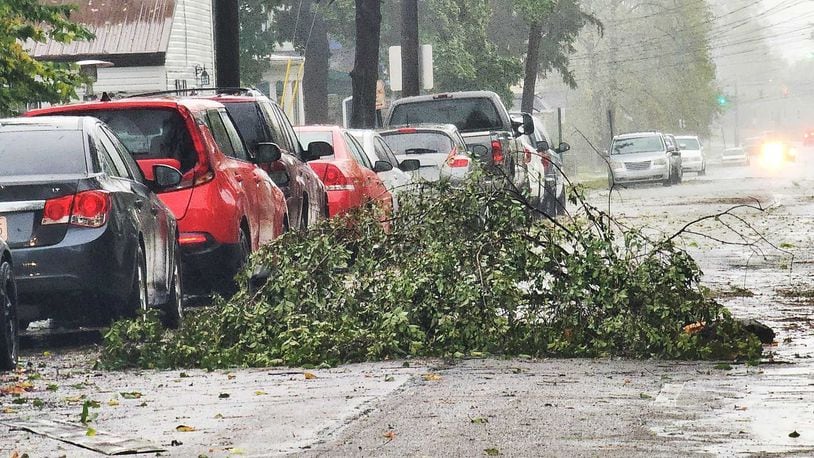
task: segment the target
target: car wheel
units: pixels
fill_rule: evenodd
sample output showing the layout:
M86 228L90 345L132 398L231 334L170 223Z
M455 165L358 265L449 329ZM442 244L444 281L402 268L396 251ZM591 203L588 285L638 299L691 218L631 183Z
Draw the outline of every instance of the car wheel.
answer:
M127 315L133 316L146 312L148 307L147 290L147 280L146 257L143 248L139 242L137 251L136 268L132 287L126 310Z
M175 248L174 265L171 273L170 292L169 301L161 306L161 318L163 326L170 329L176 329L181 326L183 319L183 291L180 254L180 247L176 244Z
M557 200L557 210L556 215L563 215L567 213L567 200L566 191L564 188Z
M251 242L249 236L245 230L241 229L239 235L239 239L238 243L239 247L239 256L237 268L238 271L242 269L248 263L250 256L252 252L251 246Z
M299 231L307 231L309 224L309 218L310 206L307 197L303 201L301 212Z
M0 265L0 307L2 307L2 324L2 330L0 330L0 370L11 370L15 368L17 364L19 341L19 332L17 312L17 300L14 279L10 262L3 262Z
M706 164L704 163L703 162L701 170L698 173L699 176L705 176L706 174Z

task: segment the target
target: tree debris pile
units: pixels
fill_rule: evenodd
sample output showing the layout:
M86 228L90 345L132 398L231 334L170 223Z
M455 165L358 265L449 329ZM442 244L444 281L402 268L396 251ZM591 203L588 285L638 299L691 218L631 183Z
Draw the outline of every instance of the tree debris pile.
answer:
M516 192L471 184L463 187L427 186L412 198L401 197L401 209L389 234L382 230L379 217L371 209L343 218L323 222L302 233L291 232L260 250L240 278L242 289L230 299L217 299L215 306L190 314L181 330L165 332L154 318L116 322L105 336L101 362L108 368L139 367L143 368L314 365L417 356L504 355L659 358L676 359L758 359L761 343L732 318L727 310L705 295L699 283L701 272L693 259L670 241L652 241L638 230L625 228L584 202L578 189L569 196L580 209L573 218L553 220L541 216ZM263 267L269 280L253 289L248 273ZM704 322L704 332L685 332L685 326Z

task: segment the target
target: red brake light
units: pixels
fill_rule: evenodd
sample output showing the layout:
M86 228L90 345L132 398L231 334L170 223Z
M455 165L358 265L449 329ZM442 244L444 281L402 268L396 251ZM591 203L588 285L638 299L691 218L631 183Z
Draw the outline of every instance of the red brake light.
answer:
M65 224L69 222L74 199L74 195L69 195L58 198L47 200L45 204L42 221L41 220L41 225Z
M41 225L65 224L69 223L74 226L96 228L103 226L107 221L110 208L110 198L107 192L100 191L85 191L75 195L64 196L46 201Z
M206 233L180 233L178 239L180 245L188 246L189 245L195 245L207 243L209 239Z
M470 162L469 158L461 155L457 155L457 150L453 149L448 156L446 161L449 166L453 168L457 168L468 167Z
M414 128L402 128L398 129L398 132L404 134L412 134L417 132L418 131Z
M332 164L328 164L325 169L323 182L328 190L353 190L354 186L348 183L347 177L342 172L339 168Z
M492 152L492 160L494 164L501 164L504 159L503 148L501 142L498 140L494 140L491 142Z

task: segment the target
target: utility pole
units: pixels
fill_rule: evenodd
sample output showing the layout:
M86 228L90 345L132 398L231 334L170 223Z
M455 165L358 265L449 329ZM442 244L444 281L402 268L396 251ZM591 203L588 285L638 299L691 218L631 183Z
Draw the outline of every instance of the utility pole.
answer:
M240 56L239 29L239 15L238 0L213 0L214 39L216 74L216 87L240 87Z
M402 69L402 96L407 97L420 95L419 69L419 47L418 24L418 0L402 0L402 20L401 43Z
M734 107L734 122L735 126L734 137L734 146L736 147L740 145L739 132L739 108L738 85L736 80L734 88L735 88Z

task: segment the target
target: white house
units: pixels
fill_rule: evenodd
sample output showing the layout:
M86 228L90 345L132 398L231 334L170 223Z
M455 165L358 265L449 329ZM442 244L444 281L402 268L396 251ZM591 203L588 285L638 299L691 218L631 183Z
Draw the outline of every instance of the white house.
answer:
M97 81L93 86L94 93L100 94L104 91L115 93L135 93L210 86L215 82L215 68L212 5L211 0L56 0L55 3L74 4L78 6L71 19L88 27L96 36L94 40L74 42L66 45L54 42L36 43L29 47L30 53L39 60L63 62L76 62L86 60L97 60L109 62L114 66L97 69Z

